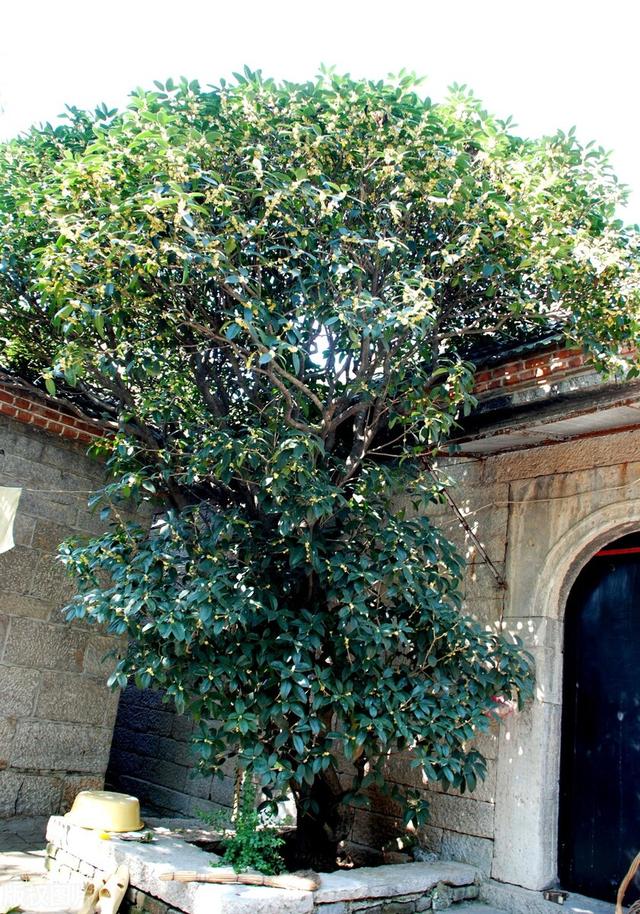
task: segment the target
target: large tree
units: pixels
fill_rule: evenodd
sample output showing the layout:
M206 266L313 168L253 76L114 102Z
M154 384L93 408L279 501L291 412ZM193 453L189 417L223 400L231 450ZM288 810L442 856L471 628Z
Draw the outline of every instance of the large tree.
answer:
M204 768L216 770L231 756L274 797L291 790L298 802L300 851L315 864L328 865L348 825L346 809L354 793L382 783L388 755L409 749L429 779L472 790L485 765L472 743L497 695L525 697L531 691L529 662L521 649L463 616L457 589L463 563L427 515L445 486L435 462L459 415L473 407L473 341L531 334L538 325L558 327L604 366L619 366L621 345L638 337L638 235L615 219L621 194L603 151L562 133L538 141L520 139L461 88L438 106L423 98L411 76L378 84L325 74L315 82L278 85L250 72L207 92L185 81L134 93L126 111L69 112L67 125L40 127L0 148L0 326L5 371L59 400L113 424L99 449L111 475L96 497L110 526L102 537L63 547L63 558L79 585L70 613L129 635L129 651L118 661L112 681L156 688L199 721L196 745ZM120 508L147 502L154 508L154 523L123 521ZM408 820L421 821L424 797L404 794Z

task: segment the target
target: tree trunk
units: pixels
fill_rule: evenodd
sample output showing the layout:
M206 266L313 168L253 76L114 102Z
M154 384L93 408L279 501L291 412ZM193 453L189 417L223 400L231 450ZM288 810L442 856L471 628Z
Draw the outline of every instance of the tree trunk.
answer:
M296 791L297 825L292 850L297 866L301 868L310 868L318 872L330 872L336 870L338 846L350 833L353 821L353 811L343 805L344 790L341 785L337 773L330 769L316 777L311 786L305 784L302 788Z

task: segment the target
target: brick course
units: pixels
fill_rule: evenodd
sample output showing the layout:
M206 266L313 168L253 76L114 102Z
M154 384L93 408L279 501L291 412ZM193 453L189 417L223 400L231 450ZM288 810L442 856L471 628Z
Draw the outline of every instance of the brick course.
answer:
M0 414L25 424L42 429L65 438L89 445L104 435L104 429L100 423L78 417L58 407L48 406L37 399L26 397L9 384L0 384Z
M503 392L505 388L512 389L521 385L528 385L532 382L545 383L552 377L555 382L561 377L588 370L591 365L590 356L581 350L559 347L548 351L502 363L490 368L478 371L475 377L474 392L476 396L484 397Z

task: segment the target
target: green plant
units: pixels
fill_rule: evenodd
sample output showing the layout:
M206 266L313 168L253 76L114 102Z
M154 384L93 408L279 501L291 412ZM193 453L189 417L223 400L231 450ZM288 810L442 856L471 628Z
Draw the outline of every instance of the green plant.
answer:
M245 778L239 810L235 820L233 833L226 835L221 841L224 851L221 860L212 865L216 866L231 865L237 873L249 870L256 870L266 875L280 874L285 866L279 850L284 843L277 830L271 823L270 817L264 813L260 814L256 808L256 791L249 778Z
M220 774L231 756L271 797L296 796L298 845L317 869L332 864L356 803L376 788L392 792L413 825L427 816L425 793L396 788L384 777L388 757L409 750L427 779L471 791L486 769L472 737L489 726L497 695L524 701L532 692L527 653L463 615L458 586L464 563L428 515L448 483L436 462L459 418L474 407L472 343L522 337L550 325L593 353L598 365L637 371L619 350L638 337L638 232L615 219L622 192L601 149L580 145L573 133L522 140L461 87L440 105L430 104L411 75L376 83L325 73L315 82L279 85L247 70L234 82L207 91L185 80L134 93L126 111L69 112L68 123L42 128L0 146L0 333L3 366L72 409L110 422L112 431L94 451L106 460L109 478L93 498L107 525L104 535L65 544L61 557L79 588L69 613L128 636L129 650L118 660L111 682L157 688L194 717L201 768ZM123 520L122 508L155 510L155 524Z

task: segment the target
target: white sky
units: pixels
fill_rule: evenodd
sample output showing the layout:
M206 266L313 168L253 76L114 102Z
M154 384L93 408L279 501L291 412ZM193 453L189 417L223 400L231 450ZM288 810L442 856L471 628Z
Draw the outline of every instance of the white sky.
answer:
M622 216L628 221L640 222L640 122L639 91L640 5L633 0L380 0L169 0L0 0L0 138L8 138L38 121L54 119L67 102L90 108L100 102L122 106L130 89L181 74L211 84L246 65L278 78L301 80L315 75L321 62L357 76L379 78L403 68L428 76L424 91L437 101L452 81L469 84L490 110L501 116L513 115L522 134L536 135L576 125L581 140L593 139L613 152L613 165L621 180L632 187L632 200Z

